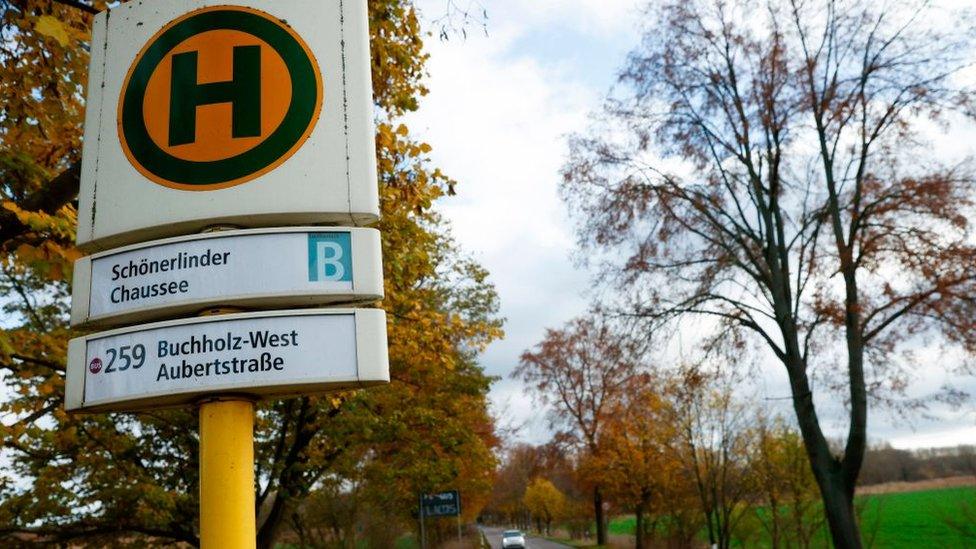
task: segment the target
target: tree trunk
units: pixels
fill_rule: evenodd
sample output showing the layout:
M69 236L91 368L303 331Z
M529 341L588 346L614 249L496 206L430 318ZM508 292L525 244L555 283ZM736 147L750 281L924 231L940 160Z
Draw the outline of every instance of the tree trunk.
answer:
M285 498L276 493L272 504L271 509L263 523L258 525L256 544L257 549L272 549L275 544L275 538L279 523L284 515L285 509Z
M636 521L635 528L635 549L643 549L644 545L644 502L642 501L636 505L635 511Z
M841 201L834 175L833 156L828 150L824 120L824 112L814 104L815 116L829 199L828 211L845 287L845 315L844 324L847 350L850 397L850 424L843 459L815 460L811 457L811 461L825 505L825 510L834 545L839 549L860 548L861 542L853 506L854 487L863 461L866 444L867 397L864 375L864 338L857 280L857 264L854 258L854 229L844 232ZM823 439L822 431L818 440L811 440L816 446ZM861 186L861 175L859 171L857 185ZM806 382L806 374L803 370L801 379ZM861 150L866 155L868 151L866 146ZM811 396L808 408L813 409ZM794 390L794 403L798 395ZM855 220L859 212L855 209Z
M258 549L272 549L275 544L275 536L285 513L287 504L298 501L307 494L310 487L306 481L302 466L307 459L304 454L319 429L316 425L318 411L311 403L309 397L303 397L296 401L299 407L294 423L294 437L287 451L280 458L282 466L273 495L269 493L256 495L256 507L255 511L257 515L265 503L265 496L274 498L270 510L262 523L256 525L258 529L256 542ZM336 450L326 458L328 464L341 454L341 450ZM339 412L339 408L329 411L326 418L333 419ZM287 418L281 429L287 430L291 418ZM268 490L272 487L269 483ZM290 400L288 406L292 405Z
M828 474L827 481L820 487L823 498L825 512L834 546L839 549L860 549L862 544L851 492L854 492L843 485L843 480Z
M848 452L843 461L834 457L820 427L805 369L801 366L789 369L794 407L812 471L819 487L833 544L838 549L860 549L862 545L853 505L854 486L864 450L857 452L858 438L864 445L864 422L853 416L848 441ZM859 403L855 403L852 415L864 413Z
M597 545L606 545L607 539L606 527L603 508L603 499L602 492L599 486L594 488L594 509L596 524Z
M775 489L770 488L768 492L768 499L770 512L771 522L770 528L771 532L771 543L772 549L780 549L780 536L779 521L780 517L779 510L780 505L778 499L775 494Z

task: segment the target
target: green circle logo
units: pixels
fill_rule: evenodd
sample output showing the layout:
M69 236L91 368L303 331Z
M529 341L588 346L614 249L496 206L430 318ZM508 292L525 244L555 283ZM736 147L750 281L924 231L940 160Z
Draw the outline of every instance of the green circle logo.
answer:
M320 113L323 96L321 75L310 49L288 25L259 10L235 6L213 6L188 13L173 21L155 34L138 54L123 83L118 106L118 132L123 151L133 166L144 176L158 184L174 189L201 191L220 189L244 183L274 169L297 151L308 138Z

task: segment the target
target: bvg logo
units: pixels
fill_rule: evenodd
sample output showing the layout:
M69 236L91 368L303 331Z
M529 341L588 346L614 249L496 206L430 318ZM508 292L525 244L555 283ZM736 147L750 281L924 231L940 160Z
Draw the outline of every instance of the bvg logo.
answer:
M308 238L308 281L313 282L339 282L352 284L351 237L349 232L333 232L331 233L309 233Z
M135 168L150 180L168 187L187 190L213 190L240 184L274 169L294 153L308 137L318 117L322 101L321 75L311 51L298 35L283 22L255 9L231 6L217 6L194 11L169 23L146 44L128 72L119 100L119 135L124 152Z

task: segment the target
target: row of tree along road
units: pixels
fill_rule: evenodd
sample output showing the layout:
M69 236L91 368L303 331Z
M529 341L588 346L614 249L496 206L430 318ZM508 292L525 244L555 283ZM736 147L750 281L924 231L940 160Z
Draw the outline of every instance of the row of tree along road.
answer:
M557 349L560 357L571 356L563 370L548 369L546 375L552 385L572 389L552 395L553 419L558 431L551 441L541 446L517 445L508 450L497 477L492 498L482 517L486 522L510 525L551 536L581 539L598 537L600 519L607 539L623 546L652 547L743 546L820 547L830 538L823 505L799 432L791 420L778 413L774 403L762 400L757 387L741 377L729 376L715 363L689 365L668 375L644 373L622 378L609 377L602 368L595 369L587 381L576 377L578 356L572 348ZM976 449L972 446L921 451L895 450L885 444L868 448L859 490L872 495L890 490L922 490L956 486L971 487L969 495L959 501L946 500L933 514L938 518L919 517L912 526L963 540L976 540ZM884 505L863 497L855 503L855 516L864 523L869 543L887 521ZM594 446L583 443L583 433L596 429L600 433ZM617 524L617 539L608 532L610 524ZM839 449L843 441L831 440L831 447ZM598 500L602 517L595 511Z
M699 494L710 541L727 548L738 515L746 469L770 473L784 493L769 493L768 504L791 504L792 522L805 515L811 490L818 494L833 545L849 549L863 546L854 496L867 449L869 410L892 406L905 412L933 397L957 405L968 402L964 393L948 386L935 396L910 393L913 370L920 367L971 374L971 360L936 360L937 346L968 358L976 349L973 233L974 163L966 154L952 155L936 146L940 132L972 126L974 90L965 72L975 53L968 25L943 24L964 16L927 4L776 0L754 3L701 0L649 4L644 14L645 34L619 75L619 81L588 130L571 137L562 195L578 225L581 258L598 272L597 318L572 321L526 353L516 374L550 405L581 460L594 463L590 491L599 542L606 541L602 504L611 490L628 492L631 502L666 513L668 527L681 530L680 495ZM751 422L751 430L729 430L742 416L726 392L713 390L713 379L744 379L754 364L777 364L786 381L796 433L777 422ZM694 473L688 491L667 492L678 464ZM847 426L836 443L823 426L840 419ZM730 458L743 453L756 457L745 470ZM793 529L802 539L807 526Z

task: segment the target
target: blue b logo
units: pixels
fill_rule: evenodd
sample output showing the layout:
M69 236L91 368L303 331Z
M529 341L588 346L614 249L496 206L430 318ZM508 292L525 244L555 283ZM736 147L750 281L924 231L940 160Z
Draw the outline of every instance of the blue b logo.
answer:
M352 282L351 247L351 237L349 232L331 232L329 233L309 233L308 238L308 253L309 281Z

